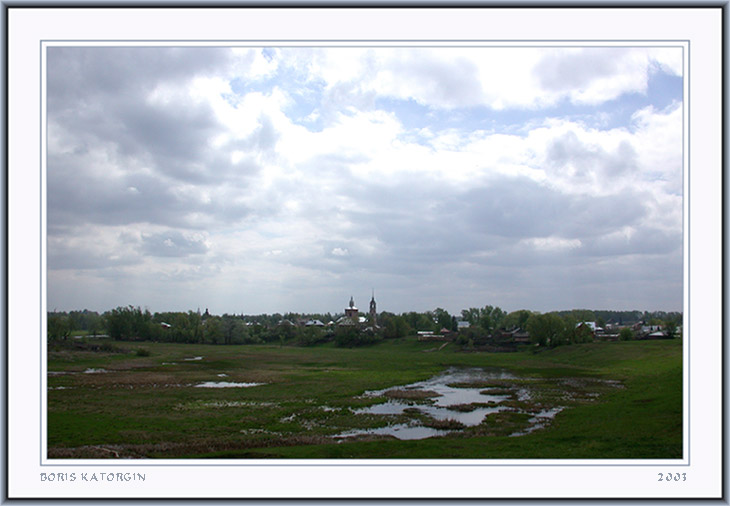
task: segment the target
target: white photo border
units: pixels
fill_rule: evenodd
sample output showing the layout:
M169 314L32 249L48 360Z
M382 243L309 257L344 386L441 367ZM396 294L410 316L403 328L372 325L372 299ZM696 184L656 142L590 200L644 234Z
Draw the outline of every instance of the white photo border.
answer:
M8 10L8 210L8 496L17 498L481 498L719 498L722 490L721 421L722 406L721 261L721 110L720 9L256 9L37 9ZM681 46L685 52L685 199L684 312L687 339L684 344L685 431L683 459L675 461L550 460L488 461L204 461L63 461L46 459L45 432L45 181L44 134L45 130L44 55L48 45L336 45L346 43L357 45L576 45ZM130 474L134 479L83 483L79 480L42 480L42 474L61 473L65 478L82 473ZM657 483L657 472L688 473L688 483Z

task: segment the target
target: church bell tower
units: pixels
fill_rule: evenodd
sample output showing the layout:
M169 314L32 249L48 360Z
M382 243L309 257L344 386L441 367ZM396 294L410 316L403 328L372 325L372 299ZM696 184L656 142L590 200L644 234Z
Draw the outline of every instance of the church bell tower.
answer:
M373 327L377 326L377 320L376 322L377 317L376 308L376 302L374 298L374 291L373 289L373 294L371 299L369 308L370 322Z

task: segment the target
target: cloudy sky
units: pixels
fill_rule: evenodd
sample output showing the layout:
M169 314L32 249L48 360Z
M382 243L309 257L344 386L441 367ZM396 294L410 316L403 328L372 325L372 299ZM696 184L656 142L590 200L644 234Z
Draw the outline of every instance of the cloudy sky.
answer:
M309 48L279 47L235 48L49 47L47 55L47 293L49 310L89 309L99 311L130 304L156 311L209 308L212 313L342 312L352 294L358 306L366 307L374 288L379 310L399 312L445 308L452 312L489 304L508 310L608 309L681 310L683 297L682 51L678 48L433 48Z

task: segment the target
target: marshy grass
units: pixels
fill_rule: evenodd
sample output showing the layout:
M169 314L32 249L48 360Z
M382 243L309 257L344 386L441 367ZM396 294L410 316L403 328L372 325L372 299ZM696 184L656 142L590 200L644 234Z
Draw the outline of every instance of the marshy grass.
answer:
M412 389L394 389L386 391L383 395L388 398L403 400L420 400L429 399L440 396L437 392Z
M421 423L426 427L427 427L439 430L445 430L450 431L463 430L466 426L462 423L457 420L451 419L436 419L429 417Z
M566 458L673 459L682 457L682 342L673 340L586 343L532 353L462 353L450 346L438 353L420 353L430 345L406 338L361 349L336 348L328 345L309 347L268 345L224 346L165 343L144 343L151 356L85 349L49 351L48 360L47 425L48 458L447 458ZM530 397L513 397L499 404L505 410L488 415L480 425L453 430L452 436L412 442L373 437L338 442L333 436L346 430L375 428L416 419L429 424L429 417L416 408L397 416L359 415L352 411L388 400L432 404L432 392L394 387L422 382L451 367L508 370L515 378L463 383L460 388L480 388L492 396L498 391L529 389ZM509 435L526 430L534 413L557 406L565 407L546 427L517 438ZM255 388L201 389L194 384L219 380L222 373L229 382L267 383ZM486 406L473 404L449 408L465 412ZM392 392L379 398L363 396L368 391ZM135 350L141 343L119 343L113 346ZM87 369L105 369L106 373L82 374ZM109 341L88 339L93 348ZM202 360L182 360L201 356Z

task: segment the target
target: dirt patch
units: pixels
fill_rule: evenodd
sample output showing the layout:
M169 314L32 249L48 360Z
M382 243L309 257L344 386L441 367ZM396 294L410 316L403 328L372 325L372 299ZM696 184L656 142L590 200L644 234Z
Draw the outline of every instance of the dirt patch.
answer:
M492 407L498 403L495 401L490 403L481 403L461 404L448 406L450 410L460 412L471 412L479 408L486 407Z
M456 420L452 419L442 419L444 420L429 418L422 422L423 426L439 430L448 430L446 431L461 430L467 427L462 423Z
M424 390L410 389L395 389L386 391L383 395L388 398L406 400L419 400L428 399L441 396L437 392Z
M479 392L483 395L490 395L509 396L511 397L515 395L514 389L504 388L489 388Z
M222 442L218 440L204 440L188 443L165 442L161 443L139 444L121 444L97 446L91 445L69 448L48 448L48 459L134 459L158 457L171 458L186 456L212 454L223 452L235 452L257 448L265 448L269 447L332 444L332 439L323 436L311 435L303 435L283 436L279 434L262 434L259 438Z
M94 374L86 374L77 376L77 383L83 386L93 386L113 388L126 388L149 387L164 385L173 385L179 383L179 376L174 374L153 372L144 372L140 371L132 373L125 371L108 370L104 373Z

